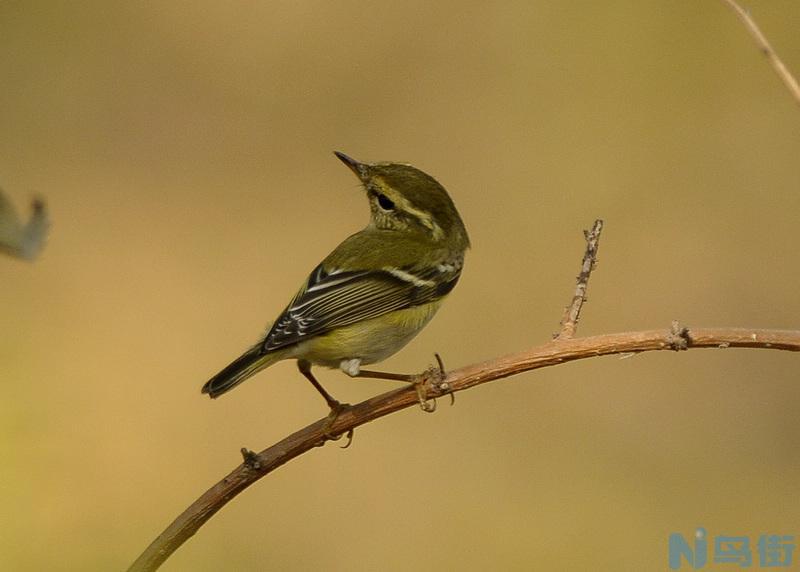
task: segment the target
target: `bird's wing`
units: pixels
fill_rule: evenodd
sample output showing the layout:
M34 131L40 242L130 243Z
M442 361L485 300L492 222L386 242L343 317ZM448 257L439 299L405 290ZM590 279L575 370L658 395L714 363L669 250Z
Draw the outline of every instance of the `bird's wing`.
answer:
M455 285L460 275L460 265L440 265L422 272L412 269L389 268L378 270L327 270L322 263L311 273L306 283L290 304L274 323L264 339L262 350L266 352L293 344L311 336L325 333L337 328L380 316L386 313L434 301L448 293Z

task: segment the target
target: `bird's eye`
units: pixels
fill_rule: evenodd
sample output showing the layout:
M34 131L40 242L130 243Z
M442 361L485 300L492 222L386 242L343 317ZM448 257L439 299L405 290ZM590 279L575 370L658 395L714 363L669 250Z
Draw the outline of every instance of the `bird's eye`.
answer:
M387 211L394 210L395 206L394 202L385 195L379 192L377 195L378 202L380 206L383 210Z

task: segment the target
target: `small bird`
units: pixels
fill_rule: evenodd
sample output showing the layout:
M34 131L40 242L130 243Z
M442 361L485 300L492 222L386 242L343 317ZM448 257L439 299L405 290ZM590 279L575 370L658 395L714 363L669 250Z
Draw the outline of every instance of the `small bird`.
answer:
M410 376L361 370L361 365L379 362L399 351L428 323L459 279L469 239L462 220L446 190L431 176L407 164L391 163L361 163L340 152L335 152L336 156L353 171L363 185L370 208L370 221L366 228L344 240L314 269L286 308L278 317L262 339L205 384L201 391L214 399L260 371L281 360L296 359L301 373L312 383L331 409L330 418L335 419L342 405L327 392L311 373L311 365L339 368L348 375L407 380Z

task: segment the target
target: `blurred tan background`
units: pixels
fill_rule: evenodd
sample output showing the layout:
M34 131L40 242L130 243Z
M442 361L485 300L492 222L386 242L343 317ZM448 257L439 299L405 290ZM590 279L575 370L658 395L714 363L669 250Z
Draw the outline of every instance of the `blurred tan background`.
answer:
M720 1L436 3L280 2L0 2L0 184L21 210L36 193L47 199L54 225L42 256L33 264L0 257L0 488L0 567L4 570L121 570L192 500L240 462L239 447L260 449L326 413L323 403L290 362L279 364L215 402L200 395L201 385L260 335L315 264L338 242L367 223L367 207L353 177L330 152L336 148L366 161L405 160L438 177L457 203L474 241L462 280L435 320L407 349L381 365L389 371L419 371L439 352L451 368L548 341L572 292L584 244L581 232L600 216L607 224L579 333L585 334L666 327L676 318L691 326L799 327L797 229L800 212L800 113L735 16ZM703 351L589 360L525 375L465 392L430 416L412 409L359 429L351 450L329 445L290 463L235 499L167 562L166 571L269 570L666 570L668 534L705 527L710 535L799 534L800 356L752 350ZM794 0L750 0L749 8L790 68L800 75L800 5ZM327 389L352 403L395 387L391 382L351 380L333 371L320 374Z

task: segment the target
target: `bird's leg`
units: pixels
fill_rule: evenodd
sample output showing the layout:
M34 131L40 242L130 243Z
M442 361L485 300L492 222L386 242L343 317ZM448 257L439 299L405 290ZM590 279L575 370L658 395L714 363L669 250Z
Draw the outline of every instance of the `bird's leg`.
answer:
M420 406L423 411L431 413L435 411L436 407L436 403L435 399L429 401L425 393L424 385L426 381L426 374L403 374L365 370L360 370L358 374L351 376L354 377L381 379L406 382L414 385Z
M411 383L417 382L420 376L413 374L402 374L369 370L361 370L356 374L351 377L358 377L401 381Z
M409 382L410 383L417 382L420 376L409 374L400 374L367 370L361 370L361 358L354 358L341 361L340 368L343 372L352 377L370 378Z
M337 440L341 438L341 434L337 435L333 435L329 431L343 409L350 405L341 403L330 395L315 378L311 372L311 362L301 359L297 362L299 371L306 377L325 400L330 410L323 431L324 435L329 439L333 440ZM352 441L353 429L351 429L347 432L348 442L343 448L348 448Z
M436 400L429 401L425 393L424 385L428 378L428 375L434 375L437 379L437 384L446 377L446 371L440 355L436 352L437 367L431 368L422 374L402 374L360 369L360 360L347 360L343 361L340 367L343 371L352 377L383 379L397 381L401 381L415 384L416 389L421 408L427 412L433 412L436 408ZM454 402L454 395L450 392L451 400L451 406Z
M306 360L300 359L297 363L299 371L306 377L325 400L329 408L334 411L338 411L342 406L342 404L328 393L316 379L311 372L311 363Z

